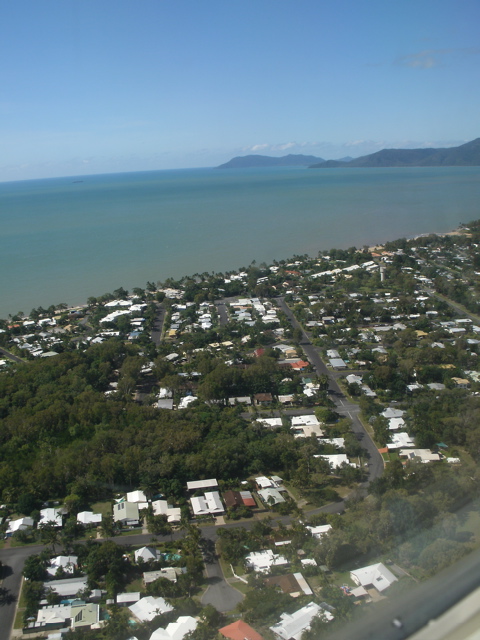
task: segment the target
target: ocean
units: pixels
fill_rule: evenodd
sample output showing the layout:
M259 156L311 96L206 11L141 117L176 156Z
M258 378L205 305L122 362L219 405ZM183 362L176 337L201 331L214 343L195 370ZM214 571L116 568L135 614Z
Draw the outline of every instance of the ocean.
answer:
M195 273L228 271L247 266L254 260L260 263L305 254L315 255L321 250L367 245L430 232L445 232L480 216L480 167L439 168L334 169L316 170L296 167L228 170L200 169L140 172L0 183L1 288L0 317L60 303L83 304L89 296L98 296L122 286L126 289Z

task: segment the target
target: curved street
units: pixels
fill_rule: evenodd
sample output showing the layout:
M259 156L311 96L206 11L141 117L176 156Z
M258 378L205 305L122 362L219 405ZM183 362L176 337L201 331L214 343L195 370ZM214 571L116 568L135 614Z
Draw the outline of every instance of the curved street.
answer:
M336 411L340 414L351 419L353 432L366 453L368 460L368 480L362 485L367 487L369 483L383 474L384 468L383 460L375 444L365 429L358 416L360 409L358 405L349 401L340 388L333 373L325 364L321 358L316 347L312 343L308 334L297 320L283 298L277 298L276 300L280 308L285 314L292 326L301 330L303 338L300 344L317 375L327 375L329 379L329 394L336 406Z

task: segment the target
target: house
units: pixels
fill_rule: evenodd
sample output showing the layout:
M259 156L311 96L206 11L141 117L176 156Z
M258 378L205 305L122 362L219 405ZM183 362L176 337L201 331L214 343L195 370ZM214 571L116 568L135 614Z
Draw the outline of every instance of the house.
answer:
M154 515L167 515L167 521L170 523L180 522L181 518L181 508L175 508L169 505L166 500L158 500L151 503Z
M71 604L60 604L41 608L38 610L36 622L36 627L61 624L67 626L66 621L71 619Z
M126 501L130 503L144 503L144 504L148 503L147 497L145 496L144 492L140 490L135 490L137 491L133 491L126 494ZM139 505L139 508L143 508L143 507Z
M251 552L245 559L246 565L255 571L261 573L268 573L271 566L276 566L289 565L288 560L284 557L274 553L271 549L258 552Z
M257 506L255 500L252 495L250 491L236 491L228 490L223 493L223 497L225 504L227 508L234 508L238 506L255 507Z
M75 596L80 592L85 590L87 587L87 577L83 576L83 577L63 579L49 581L44 583L44 589L50 588L63 598L69 598Z
M274 428L281 427L282 425L282 418L277 418L273 417L275 418L258 418L257 417L256 422L258 422L264 426L270 428Z
M229 405L233 406L237 404L242 404L251 405L251 398L247 396L243 396L241 397L232 397L228 399L228 401Z
M330 358L329 361L331 367L337 370L345 369L347 368L347 364L345 362L342 358Z
M51 576L55 576L57 572L60 568L66 573L73 574L77 566L78 560L78 556L58 556L50 560L50 566L46 569L48 574Z
M139 521L139 509L137 504L124 501L113 505L113 516L114 522L120 522L127 525L137 525Z
M350 577L356 584L365 588L369 587L373 587L381 592L388 588L392 584L397 581L397 579L390 570L381 563L377 563L350 572Z
M187 482L187 491L195 491L200 489L213 488L218 487L218 483L216 479L204 479L206 480L191 481Z
M173 410L173 407L174 403L173 399L163 398L165 399L159 399L157 402L157 408L161 409L172 410Z
M269 487L269 488L263 489L257 492L265 504L273 504L273 505L285 502L285 500L277 488Z
M189 633L195 631L198 623L196 619L190 616L179 616L176 622L172 622L167 625L166 628L160 628L153 632L149 640L182 640Z
M351 463L346 454L325 454L323 455L314 455L315 458L319 457L325 459L329 464L332 469L337 469L341 468L345 464L353 467L357 467L355 463Z
M456 388L467 389L470 387L470 383L467 379L463 379L458 377L452 377L452 381L456 384Z
M396 418L400 418L403 416L404 412L405 411L397 409L390 407L387 408L380 414L384 417L388 419Z
M309 602L311 603L291 614L283 613L280 620L277 624L270 627L274 634L282 640L300 640L304 631L308 630L313 619L318 616L322 616L327 620L332 620L333 616L330 612L313 602Z
M264 581L267 586L272 586L280 588L282 592L290 595L293 597L297 597L301 595L307 595L312 596L314 593L301 573L294 573L292 574L286 574L278 576L272 576L265 579Z
M266 406L272 403L273 401L273 397L271 393L258 393L254 395L254 401L255 405L260 406Z
M319 438L318 440L319 444L329 444L337 448L344 448L345 443L345 439L343 438Z
M127 606L132 604L140 600L141 596L141 592L127 592L123 593L117 594L116 599L116 604L119 606Z
M153 620L156 616L173 610L173 606L169 605L162 597L145 596L132 605L128 607L131 612L135 617L135 618L141 622L145 622Z
M6 537L11 537L15 532L20 531L24 531L34 526L34 520L30 517L24 517L16 520L11 521L8 523L8 527L6 531Z
M190 499L191 506L195 516L204 515L211 515L223 513L225 510L221 501L219 492L216 491L212 492L206 492L203 497L201 496L195 496Z
M158 560L160 556L159 552L156 549L146 546L136 550L134 553L135 562L145 562L154 561Z
M440 456L438 453L434 453L429 449L402 449L398 452L400 457L405 457L409 460L413 460L417 457L422 463L426 463L434 461L440 461Z
M306 527L311 533L314 538L319 539L320 539L325 535L332 529L332 525L328 524L326 525L321 525L313 527L314 526L308 526Z
M40 511L40 519L38 525L40 527L49 524L55 527L62 527L63 525L62 516L59 508L46 508Z
M160 578L163 578L171 581L172 582L177 582L178 576L186 571L186 568L176 567L164 567L158 570L145 572L143 574L143 578L145 585L147 585L152 582Z
M255 478L255 482L258 488L263 489L271 487L275 487L275 483L270 479L264 476L260 476L260 477Z
M388 450L395 449L406 448L415 446L413 439L405 432L399 432L397 433L393 433L390 437L391 442L386 445Z
M221 635L229 640L264 640L262 636L246 623L242 620L238 620L218 630Z
M100 607L98 604L90 603L77 603L79 604L72 603L71 608L71 625L74 630L80 627L90 627L93 625L98 623L100 619Z
M77 514L77 523L82 524L86 526L91 525L97 525L101 524L102 520L102 513L94 513L90 511L85 511Z

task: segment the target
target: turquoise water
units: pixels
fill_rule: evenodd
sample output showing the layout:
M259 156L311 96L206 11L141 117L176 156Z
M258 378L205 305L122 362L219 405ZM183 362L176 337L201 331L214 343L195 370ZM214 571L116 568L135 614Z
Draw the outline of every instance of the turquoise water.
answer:
M0 183L1 288L0 317L62 302L76 304L120 287L145 286L146 282L202 272L233 270L249 264L253 260L267 262L306 253L314 255L320 250L364 245L432 231L444 232L479 216L480 188L480 167L458 168L345 169L315 170L292 168L226 170L202 169L148 172Z

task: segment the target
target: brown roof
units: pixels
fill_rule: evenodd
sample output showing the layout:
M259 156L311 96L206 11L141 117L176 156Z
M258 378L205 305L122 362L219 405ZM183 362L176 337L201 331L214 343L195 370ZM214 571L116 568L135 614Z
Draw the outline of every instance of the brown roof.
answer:
M228 490L223 493L223 498L226 506L229 507L240 506L244 504L242 500L239 491Z
M256 503L250 492L246 491L238 491L228 490L223 493L223 497L226 507L245 506L252 506L257 507Z
M273 401L273 398L271 393L256 393L254 397L256 401L265 402L269 402Z
M232 640L264 640L262 636L246 623L242 620L237 620L237 621L218 630L221 635Z
M287 574L285 575L277 576L273 576L265 579L264 582L269 586L277 586L285 593L292 593L301 592L302 590L297 580L293 574Z

